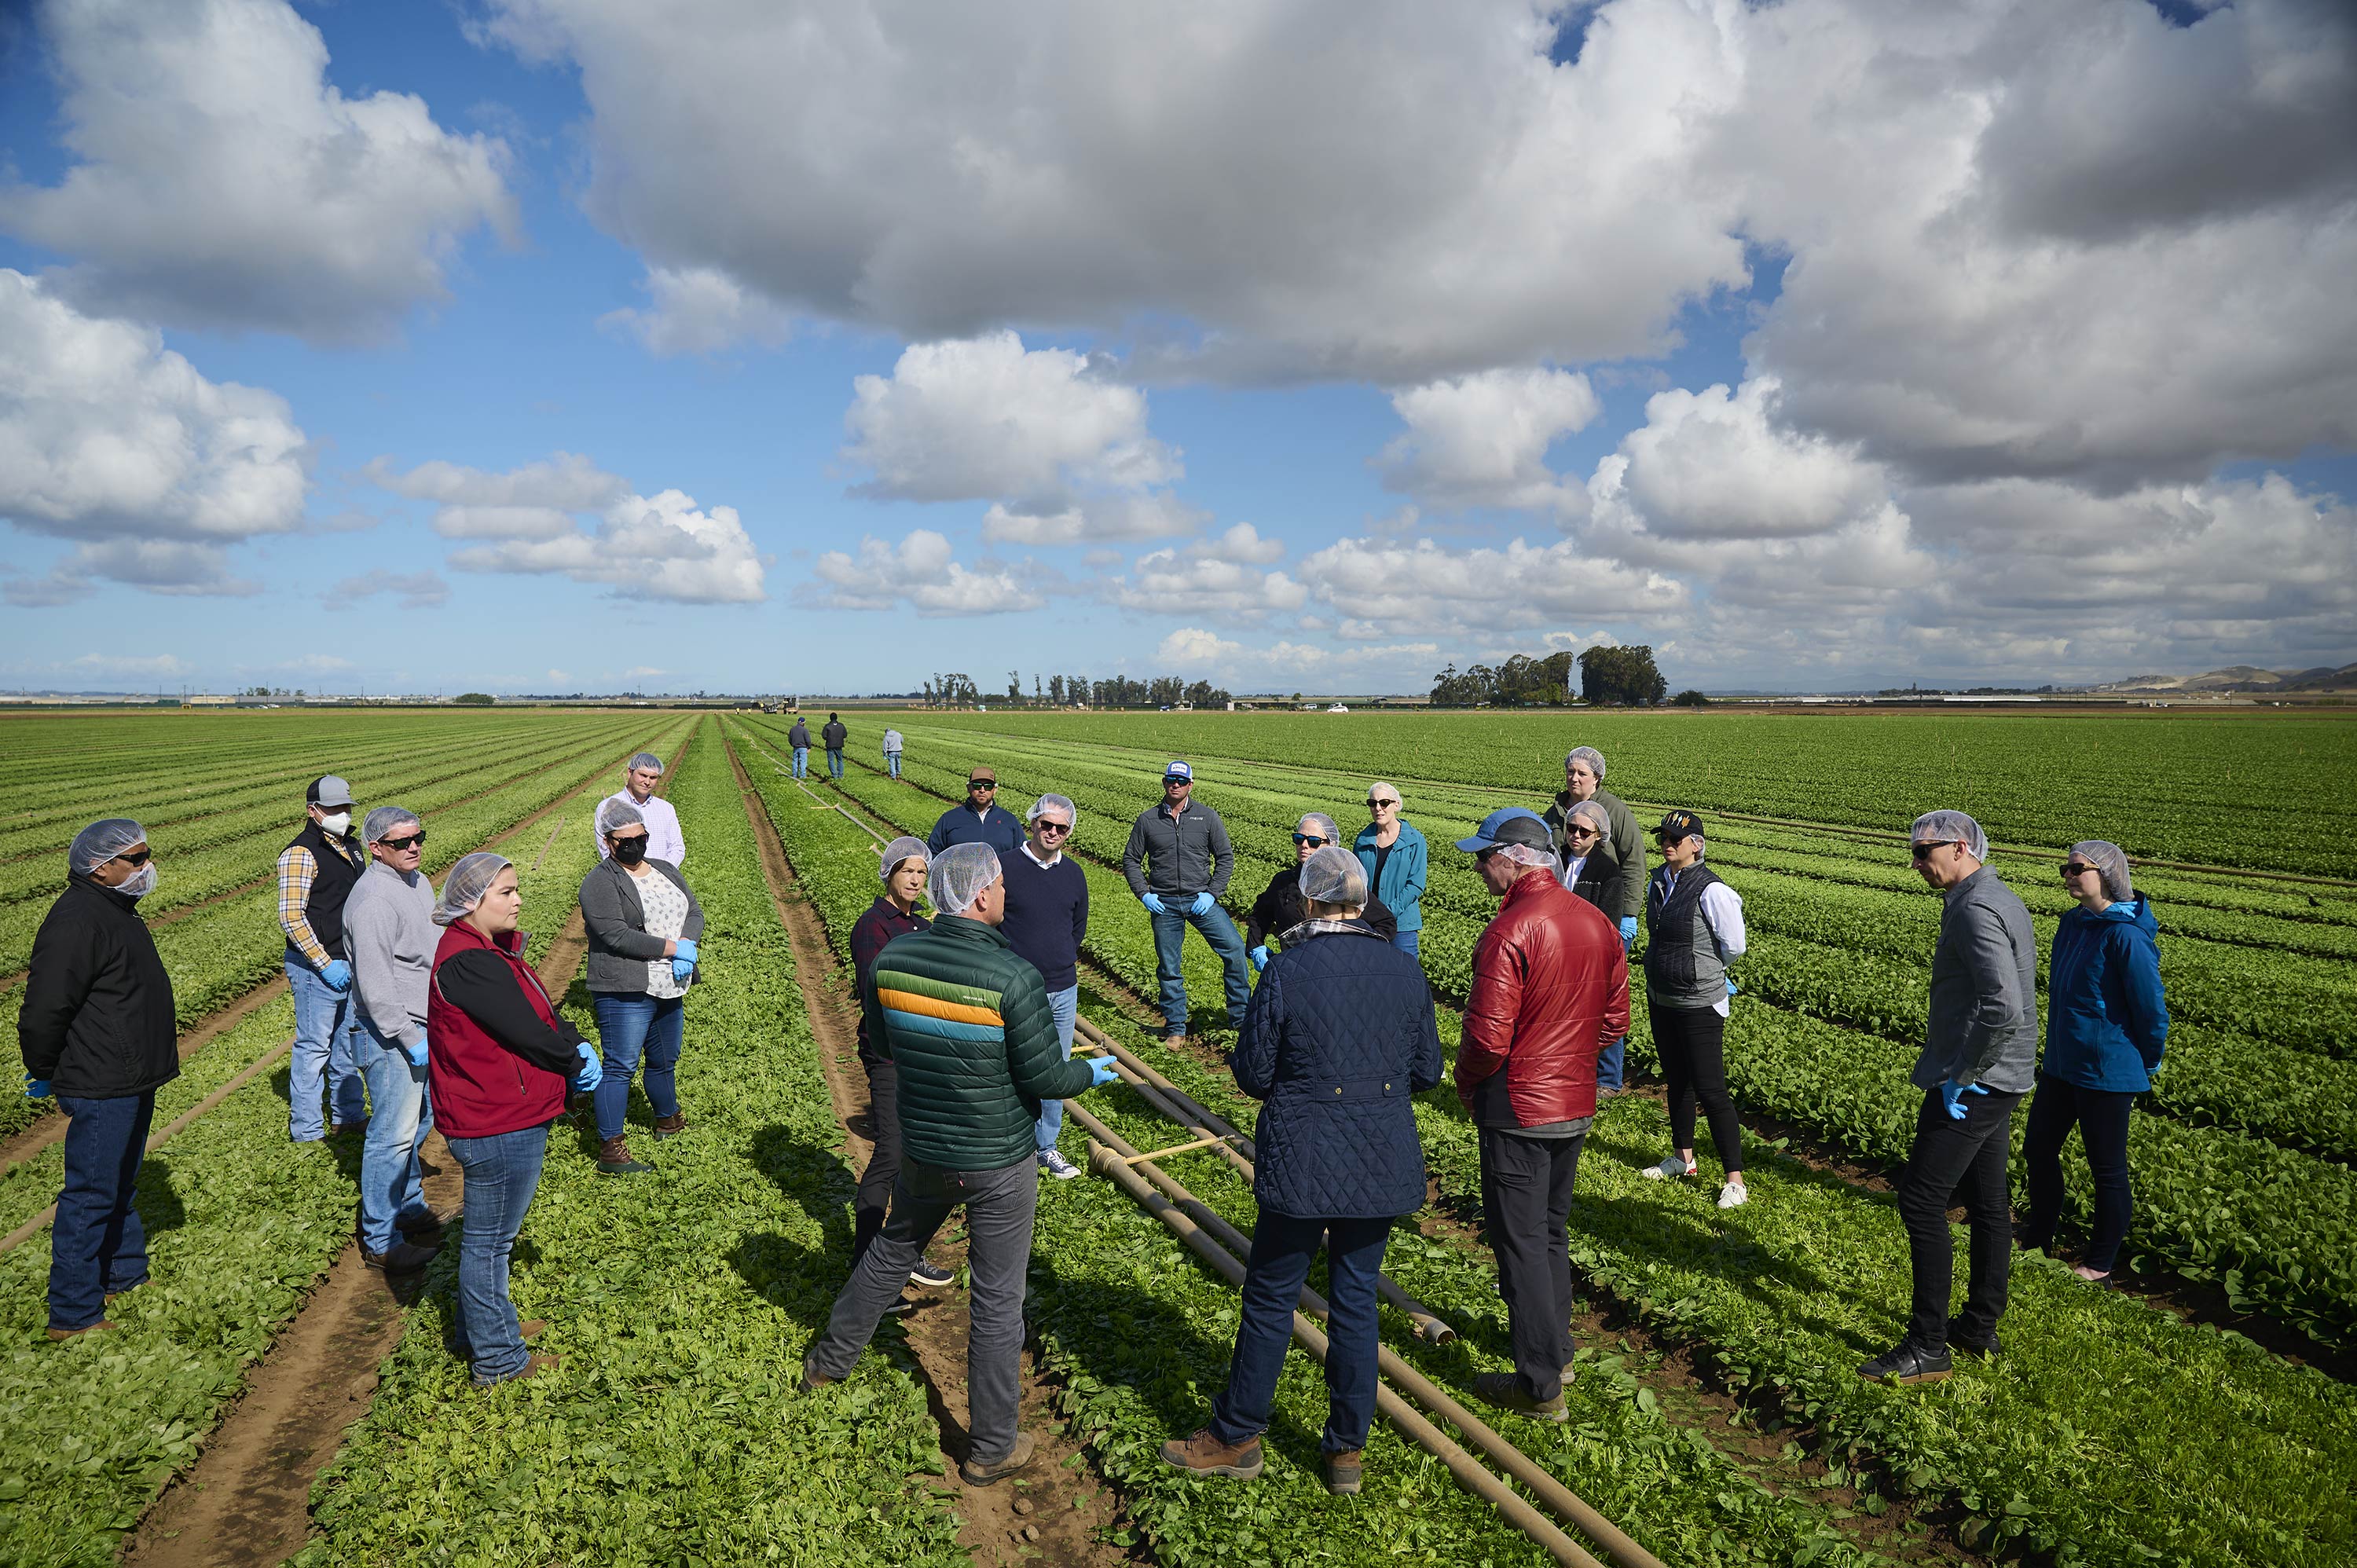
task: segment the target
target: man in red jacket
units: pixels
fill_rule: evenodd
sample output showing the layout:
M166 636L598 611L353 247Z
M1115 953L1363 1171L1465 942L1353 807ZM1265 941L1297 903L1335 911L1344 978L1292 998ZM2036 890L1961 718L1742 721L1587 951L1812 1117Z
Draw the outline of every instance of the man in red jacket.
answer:
M1577 1160L1597 1107L1596 1061L1602 1047L1626 1034L1630 1016L1628 966L1621 937L1603 914L1556 880L1548 825L1528 809L1506 808L1492 813L1457 848L1473 854L1481 880L1502 898L1500 912L1478 940L1455 1074L1459 1096L1479 1129L1485 1222L1508 1312L1516 1370L1479 1375L1472 1391L1492 1404L1554 1422L1567 1419L1562 1386L1571 1377L1573 1296L1566 1234Z

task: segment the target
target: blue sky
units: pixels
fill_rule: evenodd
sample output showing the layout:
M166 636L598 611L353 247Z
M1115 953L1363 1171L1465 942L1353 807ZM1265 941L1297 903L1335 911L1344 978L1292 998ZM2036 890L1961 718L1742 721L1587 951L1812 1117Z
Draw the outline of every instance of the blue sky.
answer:
M935 671L1203 675L1241 690L1421 691L1439 666L1612 640L1652 643L1674 684L1798 689L1913 680L2073 679L2357 659L2357 31L2339 6L1976 0L1932 27L1905 6L1795 0L1769 15L1660 0L1455 8L1267 5L1173 19L1026 4L975 37L959 10L700 0L667 24L623 0L511 0L411 6L210 0L168 14L120 0L50 0L0 38L0 687L833 691L909 690Z

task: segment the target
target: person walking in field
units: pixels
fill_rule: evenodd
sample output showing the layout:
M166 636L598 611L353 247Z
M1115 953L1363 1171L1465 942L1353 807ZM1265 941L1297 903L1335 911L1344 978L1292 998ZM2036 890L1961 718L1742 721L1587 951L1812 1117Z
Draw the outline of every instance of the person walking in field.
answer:
M352 829L353 795L346 779L324 775L306 786L306 826L281 854L276 864L278 920L287 940L282 963L293 993L296 1028L289 1072L290 1138L298 1143L317 1142L328 1134L360 1131L367 1122L363 1083L355 1064L358 1026L350 997L351 967L344 953L343 907L367 862ZM322 1117L323 1079L328 1110Z
M1706 849L1704 821L1692 811L1672 811L1654 832L1663 863L1651 878L1646 897L1648 949L1643 960L1649 1017L1667 1087L1673 1155L1641 1173L1650 1180L1682 1179L1696 1175L1694 1132L1697 1101L1706 1118L1724 1176L1717 1206L1729 1210L1749 1201L1743 1173L1739 1122L1725 1082L1724 1036L1730 999L1738 990L1727 967L1748 949L1740 897L1703 863Z
M598 820L606 804L626 804L636 810L646 826L648 838L647 858L679 866L684 864L685 845L675 806L656 793L665 771L663 761L652 752L641 751L632 757L626 767L626 788L603 800L592 813L592 829L601 860L611 852Z
M1395 918L1395 930L1387 940L1410 957L1417 956L1422 917L1420 906L1427 877L1427 847L1422 832L1404 819L1402 799L1396 788L1380 780L1370 787L1366 803L1371 821L1354 839L1354 851L1368 874L1370 897L1379 901Z
M978 765L970 770L964 801L940 815L928 839L929 853L936 856L954 844L974 843L986 844L1003 857L1013 854L1027 836L1022 822L996 804L997 782L993 768Z
M1297 1297L1320 1245L1328 1255L1329 1411L1319 1445L1329 1491L1349 1495L1361 1490L1361 1455L1374 1414L1379 1347L1376 1284L1393 1223L1426 1203L1426 1172L1410 1096L1438 1084L1445 1069L1429 985L1416 961L1357 918L1371 886L1357 855L1329 843L1308 857L1295 874L1308 914L1255 989L1232 1064L1239 1090L1265 1102L1255 1125L1257 1218L1228 1380L1205 1427L1162 1448L1165 1462L1195 1473L1256 1477Z
M1943 809L1918 817L1910 832L1912 865L1928 886L1943 893L1943 905L1931 972L1926 1036L1910 1080L1924 1092L1910 1156L1898 1185L1898 1208L1909 1235L1914 1292L1909 1326L1896 1348L1858 1368L1868 1380L1937 1380L1952 1374L1952 1348L1989 1357L1998 1353L1997 1326L2007 1305L2013 1233L2007 1179L2011 1113L2033 1083L2038 1049L2035 935L2026 906L1985 865L1988 846L1979 825L1964 812ZM1964 1312L1950 1318L1954 1250L1946 1213L1961 1186L1970 1226L1970 1273Z
M1025 1285L1039 1187L1033 1137L1040 1101L1071 1097L1118 1075L1110 1060L1061 1060L1045 982L1037 969L1015 955L1002 932L1006 886L997 854L985 844L965 843L935 855L929 870L930 897L942 915L930 929L896 937L878 953L859 996L867 1028L897 1066L905 1155L884 1230L854 1269L805 1362L800 1388L806 1393L847 1376L932 1238L954 1209L965 1208L972 1287L967 1368L970 1444L960 1473L969 1485L989 1485L1028 1466L1035 1443L1017 1424Z
M678 868L648 854L649 832L638 810L627 802L607 802L599 814L609 855L583 880L578 896L589 945L584 973L600 1034L601 1078L595 1099L601 1175L638 1175L652 1168L630 1157L624 1126L630 1083L643 1059L645 1092L655 1113L654 1136L659 1141L681 1134L688 1127L676 1096L676 1071L683 1044L684 998L698 963L705 918Z
M871 1035L864 1010L857 1021L856 1048L870 1090L871 1152L855 1197L852 1261L855 1269L887 1222L891 1195L904 1158L898 1098L898 1071L880 1035ZM929 929L930 922L916 912L926 888L930 854L921 841L903 835L885 845L879 868L884 891L854 925L848 943L855 968L855 993L866 984L878 952L895 937ZM910 1268L909 1282L937 1288L952 1283L954 1273L920 1256ZM913 1310L917 1303L904 1295L886 1310L895 1316Z
M830 712L828 722L822 731L822 738L824 744L830 778L839 781L844 776L844 749L847 741L847 728L840 722L839 714Z
M1162 802L1137 817L1124 850L1123 870L1129 886L1151 916L1162 1010L1169 1040L1183 1040L1190 1015L1181 964L1183 938L1190 924L1201 934L1222 962L1228 1027L1241 1029L1251 997L1247 953L1229 916L1218 904L1232 875L1233 853L1224 824L1211 807L1191 800L1193 776L1189 763L1173 759L1165 768Z
M1500 910L1477 941L1455 1075L1459 1098L1478 1129L1485 1227L1508 1311L1514 1370L1478 1375L1472 1391L1491 1404L1549 1421L1566 1420L1563 1384L1571 1376L1573 1298L1566 1228L1578 1159L1596 1112L1595 1062L1603 1044L1628 1032L1630 1005L1626 950L1606 916L1563 887L1556 875L1552 834L1541 816L1520 807L1494 811L1458 848L1473 854L1481 881L1501 898Z
M807 755L812 744L812 739L804 718L797 714L788 737L792 755L792 778L802 779L806 777Z
M601 1073L597 1053L560 1015L522 952L522 902L515 866L496 854L479 852L460 858L447 879L431 918L444 931L436 950L428 1002L428 1094L447 1144L463 1174L463 1225L457 1281L461 1335L477 1389L536 1374L559 1359L526 1349L542 1325L520 1323L509 1292L510 1258L541 1177L550 1127L563 1111L566 1090L593 1090Z
M369 1088L370 1114L361 1154L357 1230L364 1264L389 1275L415 1273L436 1256L443 1227L424 1196L419 1152L433 1123L427 1090L427 1015L433 961L441 935L432 920L436 892L421 870L426 832L414 811L386 805L368 813L361 834L372 859L345 903L345 925L353 970L353 998L360 1026L356 1063Z
M2157 923L2148 900L2134 893L2126 854L2109 841L2082 841L2071 846L2060 866L2064 888L2078 903L2059 920L2050 956L2046 1046L2026 1122L2024 1150L2029 1213L2018 1237L2025 1248L2050 1251L2065 1197L2061 1152L2071 1128L2079 1128L2094 1186L2093 1232L2074 1273L2090 1282L2108 1279L2127 1229L2134 1203L2126 1145L2136 1096L2148 1090L2163 1060L2169 1024L2157 947Z
M1001 929L1015 954L1039 969L1046 983L1061 1054L1070 1058L1077 1015L1079 953L1086 934L1089 908L1088 880L1080 865L1063 853L1077 822L1077 807L1068 797L1045 793L1026 813L1030 835L1014 854L1000 859L1006 885L1006 909ZM1055 1179L1069 1180L1082 1173L1056 1149L1063 1117L1061 1100L1044 1100L1035 1128L1035 1146L1040 1171Z
M894 779L900 779L900 768L904 744L903 736L895 728L888 727L883 734L882 748L888 777Z
M105 1304L149 1278L145 1234L134 1197L159 1087L179 1076L174 995L169 977L136 905L158 882L143 826L131 819L104 819L81 829L69 848L70 882L37 929L19 1013L18 1032L28 1099L55 1097L68 1122L63 1153L63 1180L50 1237L47 1335L53 1342L113 1327Z
M1265 971L1270 960L1270 942L1283 943L1285 934L1309 918L1305 899L1299 890L1299 869L1321 848L1340 843L1340 831L1334 818L1323 812L1310 812L1300 819L1291 836L1294 861L1279 869L1246 912L1244 938L1249 962L1255 973ZM1396 920L1380 900L1370 896L1357 916L1389 943L1396 933Z

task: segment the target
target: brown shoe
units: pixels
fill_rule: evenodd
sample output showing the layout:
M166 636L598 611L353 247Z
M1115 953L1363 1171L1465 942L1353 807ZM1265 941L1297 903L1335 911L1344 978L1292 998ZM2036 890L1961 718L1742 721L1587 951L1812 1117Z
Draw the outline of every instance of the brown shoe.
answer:
M1538 1420L1557 1423L1566 1422L1569 1415L1561 1391L1550 1401L1539 1401L1526 1390L1518 1373L1511 1372L1480 1373L1474 1380L1471 1391L1487 1403Z
M1028 1466L1035 1455L1036 1444L1033 1435L1028 1432L1019 1432L1006 1457L991 1464L982 1465L970 1458L961 1463L960 1473L968 1485L980 1487L990 1485Z
M510 1377L490 1381L477 1381L472 1385L476 1391L479 1391L530 1379L545 1370L552 1370L561 1365L562 1356L544 1354L533 1354L524 1368Z
M596 1165L600 1174L611 1176L640 1174L651 1171L653 1167L631 1158L625 1136L617 1136L602 1143Z
M328 1131L330 1135L348 1135L365 1133L367 1122L330 1122Z
M654 1133L659 1141L682 1134L688 1127L687 1120L683 1113L676 1113L671 1116L660 1118L654 1122Z
M1357 1495L1362 1490L1362 1475L1361 1454L1359 1450L1324 1455L1322 1466L1323 1477L1328 1490L1334 1495Z
M47 1335L51 1341L65 1341L83 1335L115 1330L119 1326L111 1320L103 1318L97 1322L76 1328L59 1328L53 1326L48 1328Z
M839 1381L837 1378L816 1372L805 1362L798 1385L798 1391L808 1394L820 1388L832 1385Z
M398 1239L385 1252L375 1252L362 1247L361 1251L365 1268L390 1275L404 1275L422 1272L439 1252L439 1244L423 1244Z
M1232 1446L1220 1442L1206 1426L1184 1440L1167 1440L1159 1453L1165 1463L1197 1475L1219 1475L1242 1479L1254 1479L1263 1472L1264 1461L1261 1440L1256 1436L1243 1444Z
M532 1341L542 1334L547 1326L546 1320L541 1319L522 1320L520 1326L520 1337L527 1342Z

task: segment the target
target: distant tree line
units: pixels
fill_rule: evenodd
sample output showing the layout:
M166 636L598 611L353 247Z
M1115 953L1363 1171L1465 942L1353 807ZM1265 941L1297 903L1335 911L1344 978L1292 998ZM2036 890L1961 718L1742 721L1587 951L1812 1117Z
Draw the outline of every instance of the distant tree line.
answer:
M1146 682L1125 676L1096 680L1080 675L1034 675L1031 691L1024 692L1018 671L1008 671L1006 693L986 698L970 675L960 672L937 673L922 684L921 700L928 707L971 707L986 702L996 705L1060 707L1084 704L1095 708L1158 708L1188 703L1199 708L1222 707L1232 698L1231 693L1202 679L1189 682L1178 676L1160 676Z
M1648 645L1612 647L1598 645L1577 655L1563 651L1538 659L1518 654L1494 667L1478 663L1460 672L1453 662L1435 678L1430 700L1434 706L1476 707L1480 706L1520 707L1568 706L1577 701L1595 705L1658 705L1669 690ZM1574 667L1577 670L1578 695L1575 700L1572 690Z

